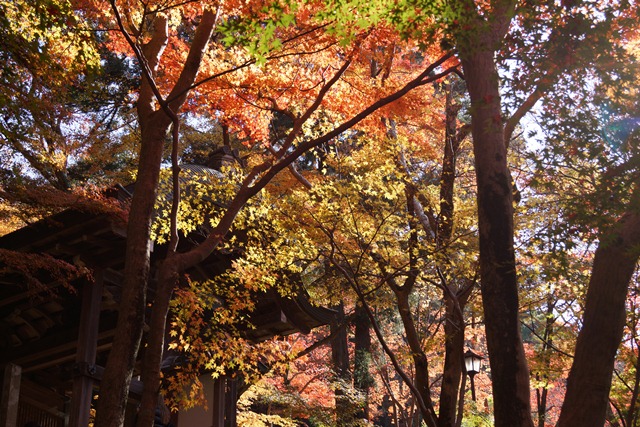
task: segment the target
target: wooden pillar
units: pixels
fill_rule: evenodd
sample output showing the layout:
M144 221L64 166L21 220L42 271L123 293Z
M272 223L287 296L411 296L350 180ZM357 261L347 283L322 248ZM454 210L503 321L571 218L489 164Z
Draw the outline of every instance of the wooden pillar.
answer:
M225 382L226 382L224 377L219 377L214 380L212 412L213 416L212 423L212 427L225 427L224 423L225 417L225 396L226 392L225 387Z
M236 415L237 411L237 391L238 393L237 386L238 381L237 377L235 378L228 377L226 380L226 391L225 420L225 427L236 427L237 425Z
M82 290L82 305L76 357L76 365L69 419L69 427L86 427L89 423L90 408L92 403L96 356L102 293L104 275L102 271L95 271L95 283L86 283Z
M5 366L2 390L2 394L0 412L0 427L15 427L17 422L18 408L20 392L21 372L22 370L20 366L10 363Z

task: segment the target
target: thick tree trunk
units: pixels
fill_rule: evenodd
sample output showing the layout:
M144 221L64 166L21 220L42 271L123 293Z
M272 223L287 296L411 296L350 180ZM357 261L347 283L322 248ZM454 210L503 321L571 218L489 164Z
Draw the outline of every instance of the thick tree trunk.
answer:
M518 291L513 240L513 198L510 175L507 165L507 151L499 88L499 79L494 58L495 54L508 30L515 12L516 1L511 0L496 0L491 2L491 13L480 13L474 2L460 1L451 3L458 16L459 26L453 29L471 103L471 120L476 174L478 213L480 278L488 349L492 378L495 423L496 427L533 427L530 402L529 374L520 332Z
M629 283L638 261L640 238L640 214L635 211L626 214L620 219L615 230L603 236L595 255L591 277L586 297L583 325L578 337L573 364L567 382L567 390L560 417L557 427L599 427L604 426L616 352L621 342L626 314L625 302Z
M492 374L495 422L497 427L533 426L531 415L529 388L529 374L520 332L518 292L513 241L513 215L512 194L504 141L498 76L494 61L494 50L478 48L468 51L462 55L462 62L471 103L472 124L478 200L481 288L486 328L487 344Z

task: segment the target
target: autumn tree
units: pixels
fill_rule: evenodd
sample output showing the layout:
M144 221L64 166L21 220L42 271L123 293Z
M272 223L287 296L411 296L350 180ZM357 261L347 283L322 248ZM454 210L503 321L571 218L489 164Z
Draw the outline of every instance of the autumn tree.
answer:
M579 2L556 5L529 4L521 6L509 1L497 1L480 5L457 1L452 5L454 18L449 27L460 57L471 102L472 130L478 191L478 215L480 239L480 271L488 349L492 373L496 426L530 426L529 374L520 333L518 291L513 236L513 192L507 160L507 149L518 121L540 100L548 95L561 78L591 64L602 64L603 57L586 51L585 39L604 43L601 35L619 23L607 12L625 5ZM500 93L501 81L495 56L503 48L508 49L508 56L530 74L515 73L522 78L514 83L518 93L506 114ZM596 10L611 18L598 21ZM553 26L545 28L545 22L552 22Z
M120 57L100 48L91 23L76 16L70 3L53 1L46 4L23 2L0 2L0 21L2 65L0 99L0 150L3 154L0 169L0 195L3 215L11 216L13 222L30 222L65 208L81 199L91 196L90 186L106 187L113 184L119 173L127 174L135 156L128 152L125 140L120 140L123 115L131 106L130 92L136 71ZM75 191L75 198L68 195Z
M292 21L290 15L258 8L251 4L230 4L215 9L193 3L175 5L155 4L117 4L114 0L108 8L102 5L85 13L96 13L96 19L108 28L118 27L121 37L112 37L106 42L112 50L133 53L142 71L137 107L140 136L140 152L135 192L131 204L122 303L116 335L102 382L96 421L97 426L122 425L124 405L142 333L147 284L149 280L149 247L151 223L167 132L173 127L174 210L167 256L157 272L158 287L156 291L145 356L143 378L145 389L138 423L150 426L157 397L166 318L170 297L180 273L209 255L220 243L245 203L264 188L274 176L304 152L339 135L382 107L399 98L414 88L435 81L453 69L438 68L451 56L446 54L438 58L438 49L432 50L422 69L394 87L385 87L372 97L362 97L363 103L335 103L346 110L335 116L340 124L312 139L300 140L299 136L320 105L338 100L337 84L349 75L346 71L361 58L356 45L368 35L354 32L344 48L337 44L334 36L323 31L330 21L315 23L308 21L311 6L290 10L299 21L295 27L287 27ZM180 112L202 106L188 96L193 92L210 100L209 111L224 111L223 120L231 127L267 147L268 124L271 111L285 111L292 115L294 126L282 144L260 160L252 164L237 192L205 241L195 249L185 253L177 253L178 229L176 215L179 198L177 154L179 147ZM267 19L266 31L247 41L249 51L238 45L227 46L221 41L233 42L237 17L250 17L248 29L264 29L262 22ZM304 73L295 74L301 62L289 61L293 56L302 58L314 52L332 59L318 66L305 63ZM294 74L275 72L279 67L292 67ZM230 39L223 34L218 24L226 22ZM271 68L256 66L256 53L261 63L269 62ZM284 76L285 87L271 83Z
M150 426L157 397L169 299L182 272L207 257L222 243L241 209L285 168L304 186L309 186L291 163L310 150L344 137L347 130L373 138L387 132L391 137L400 116L416 118L411 102L393 104L404 109L403 114L394 114L391 103L420 92L427 102L431 93L412 91L455 71L464 79L469 98L477 192L480 275L497 426L531 426L528 370L520 332L517 271L514 248L514 192L507 154L517 124L538 101L567 100L552 90L565 82L580 82L586 69L596 81L614 73L607 66L624 56L618 47L633 11L625 2L518 3L512 0L431 2L421 5L374 2L343 5L235 2L219 5L162 2L140 3L79 2L77 15L52 1L53 13L36 14L34 20L53 19L52 28L64 27L57 17L76 22L84 31L84 17L94 30L118 30L104 33L103 46L127 64L136 62L140 75L136 87L136 115L139 149L136 189L130 209L122 303L117 332L101 386L96 426L120 425L145 321L150 325L143 374L145 389L138 425ZM579 339L564 412L576 414L571 406L583 399L590 377L584 373L596 364L600 368L599 393L588 393L598 403L580 414L596 424L607 403L602 394L610 382L611 362L621 334L626 286L636 259L626 251L635 245L637 220L632 199L622 192L625 215L615 227L612 220L602 228L601 244L594 261L593 272L585 309L584 339ZM214 117L252 148L254 153L233 197L212 225L210 234L194 250L178 253L180 191L179 180L180 126L185 112ZM395 226L410 249L404 273L398 277L381 270L385 260L381 253L368 251L367 266L384 277L398 301L405 302L415 285L421 257L416 245L434 230L436 247L449 245L452 206L448 184L440 186L440 223L424 221L413 187L404 184L402 192L394 189L393 198L402 194L409 217ZM150 273L150 238L161 165L170 150L173 174L172 200L167 256L154 274L157 284L151 319L143 318ZM2 20L7 56L24 77L37 74L21 60L39 56L48 38L20 32L7 17L17 13L13 3L4 3ZM46 123L26 135L46 149L51 146L45 136L58 143L60 132L51 132L67 117L47 110L43 116L7 110L15 116ZM428 425L436 425L436 416L429 395L427 366L413 336L414 364L424 368L414 393ZM32 166L58 187L68 188L62 169L49 158ZM469 283L451 281L452 270L435 272L443 294L464 291ZM605 177L618 187L618 177L633 176L634 161L621 158ZM275 112L292 120L283 138L272 140L270 125ZM584 357L591 337L609 337L601 359ZM395 59L410 61L417 65L394 80L387 77ZM451 351L452 376L443 382L455 389L461 355ZM465 299L448 297L449 320L459 325L457 305ZM410 52L394 48L403 38L418 47ZM445 398L444 411L450 421L456 409ZM457 134L448 133L446 150L455 146ZM66 154L66 139L49 154ZM8 72L10 91L22 80ZM597 296L604 284L618 290ZM594 325L612 326L609 330L589 332ZM441 181L447 183L447 160L446 154ZM617 279L606 274L608 269L622 272ZM63 90L56 106L69 101ZM33 86L28 85L18 88L21 97ZM414 321L403 311L405 327ZM331 262L338 271L348 264ZM20 153L26 158L34 151L28 148ZM172 129L172 139L167 150L167 134ZM362 251L362 238L352 248ZM617 322L599 322L602 315ZM380 75L380 83L372 84L372 77ZM34 8L19 4L28 14Z
M266 261L292 258L290 262L323 295L322 300L341 301L351 312L364 311L377 337L376 345L384 349L371 354L375 364L390 363L400 382L411 391L407 406L393 405L406 421L424 419L427 425L455 425L462 417L460 394L465 321L463 310L475 282L473 220L470 175L455 168L460 156L468 161L468 153L460 148L467 129L456 125L458 109L449 83L439 98L443 114L434 116L427 140L414 139L411 122L400 115L393 117L393 137L377 141L362 136L363 141L345 139L336 143L323 158L321 171L304 173L310 188L293 191L284 205L278 207L277 234L269 248L272 252L259 258L255 268L263 268ZM434 146L448 146L443 159L437 159ZM454 181L462 177L465 190L454 191ZM400 340L387 330L401 331L407 342ZM435 381L441 381L439 393L432 393ZM433 365L444 364L442 371L432 372ZM432 107L439 97L432 94ZM439 415L433 402L439 401ZM436 308L441 314L430 313Z
M561 138L566 148L562 151L546 145L541 153L541 170L554 169L557 178L535 182L555 191L562 187L562 202L558 204L565 210L568 227L563 234L582 233L586 242L597 240L597 249L594 256L590 279L586 294L582 324L559 425L582 423L586 425L600 425L604 422L608 408L608 396L614 365L615 355L623 333L627 288L636 263L632 245L623 250L625 239L635 239L632 225L628 222L634 215L635 173L632 164L633 152L618 149L634 139L632 128L621 132L612 131L631 113L625 100L629 93L625 85L625 68L621 67L610 75L596 68L593 76L597 89L572 84L567 78L562 84L566 91L573 93L576 101L570 111L552 101L547 104L553 117L548 123L546 138L558 140L560 132L565 132ZM585 392L593 400L589 411L576 409L586 398ZM608 300L595 296L600 291L606 292ZM624 239L616 238L625 226ZM580 118L589 122L589 126L583 127ZM612 276L611 271L619 272L621 276ZM604 305L594 305L595 298ZM591 352L598 347L597 355ZM588 351L584 343L590 343ZM607 259L613 264L605 265Z

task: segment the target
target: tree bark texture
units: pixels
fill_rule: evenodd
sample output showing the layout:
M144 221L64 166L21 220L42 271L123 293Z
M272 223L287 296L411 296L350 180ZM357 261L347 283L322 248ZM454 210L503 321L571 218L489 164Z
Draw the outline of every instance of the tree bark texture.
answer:
M143 128L141 154L135 193L132 201L127 230L126 259L121 303L116 331L102 382L95 427L122 427L129 387L142 334L142 329L145 321L144 314L147 284L149 279L150 259L150 231L152 215L158 181L159 167L163 149L164 137L171 121L163 112L155 113L149 127Z
M626 314L626 297L629 283L638 261L640 238L640 215L637 210L626 214L619 220L615 229L603 237L596 251L586 298L582 328L577 339L574 361L567 382L567 390L557 427L600 427L604 425L607 409L609 405L608 398L612 380L616 352L622 338Z
M498 77L494 59L494 49L487 48L471 50L462 55L462 62L471 103L472 127L478 198L481 288L486 328L487 344L492 374L492 384L496 427L532 427L529 384L529 374L520 332L518 291L513 240L513 216L512 193L504 140Z
M481 289L486 328L487 346L491 366L495 422L496 427L533 427L531 412L529 384L529 373L520 332L518 291L513 240L513 198L508 167L499 89L499 78L494 58L516 12L514 0L495 0L490 2L491 13L480 13L474 1L460 0L450 4L457 16L460 26L453 29L471 103L471 123L476 173L479 234L479 254Z

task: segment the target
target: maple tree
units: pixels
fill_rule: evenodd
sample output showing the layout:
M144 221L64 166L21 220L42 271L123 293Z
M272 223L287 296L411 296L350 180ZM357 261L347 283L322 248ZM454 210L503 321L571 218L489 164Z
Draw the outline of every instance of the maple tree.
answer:
M296 75L300 80L291 82L287 85L295 96L297 87L305 95L294 99L294 106L280 107L274 96L282 89L268 85L276 93L272 97L251 87L265 88L259 77L269 78L273 71L252 65L257 61L248 56L242 61L242 47L231 49L211 38L221 16L225 17L244 12L244 5L227 5L228 10L199 9L196 4L179 5L165 9L163 5L157 5L162 10L125 5L122 10L113 1L109 14L102 17L118 24L124 39L113 39L113 48L133 51L141 67L143 76L137 103L138 118L140 125L140 154L135 193L132 200L127 233L127 258L122 308L116 336L101 385L104 392L99 400L96 421L97 426L121 424L125 399L142 331L146 289L149 271L149 243L151 222L166 132L173 126L174 212L171 216L169 252L158 273L158 285L153 308L142 377L145 389L138 419L139 425L150 425L156 404L166 319L170 298L180 272L201 260L220 244L241 208L278 173L304 152L340 134L385 105L399 98L414 88L436 80L453 69L432 73L451 56L445 54L397 86L384 88L370 105L345 114L343 123L320 136L295 144L303 126L323 102L335 101L333 86L350 76L346 69L359 59L357 52L328 40L319 53L343 59L342 64L336 68L327 67L330 77L324 77L325 68L307 67L311 75ZM294 125L283 144L273 151L273 157L255 163L207 239L195 249L185 253L177 253L178 226L176 216L179 200L177 153L180 120L177 114L182 107L189 108L188 95L195 87L205 95L208 87L205 83L218 83L227 90L234 101L242 100L243 110L234 116L230 102L224 110L212 102L211 108L229 114L228 123L258 141L267 136L269 111L292 110ZM261 57L261 61L274 60L273 70L278 62L286 64L293 55L304 57L305 41L311 39L315 50L323 43L323 36L316 37L321 26L316 25L303 28L299 24L297 28L282 28L282 46L270 46L276 50L270 57ZM184 17L198 15L197 26L183 33L178 12ZM247 84L245 71L252 71L255 86ZM223 53L218 57L207 52L208 45ZM303 18L309 11L302 8L296 13ZM229 54L240 61L229 64ZM201 70L204 77L197 83L196 78ZM246 125L250 121L250 134ZM278 27L274 22L273 31Z
M462 152L460 147L465 131L459 133L455 121L456 108L450 86L444 95L447 112L434 119L434 126L440 128L440 144L450 147L441 167L435 167L433 147L415 141L404 132L406 125L399 116L394 124L394 139L378 141L362 137L367 142L346 140L335 144L330 153L324 155L319 173L307 172L305 176L310 188L293 191L284 205L278 206L270 218L276 234L267 238L267 254L246 259L263 275L276 270L288 259L291 268L313 283L318 283L323 301L341 301L341 306L365 312L384 351L380 358L389 359L403 383L408 385L417 419L425 419L428 425L454 425L463 415L458 413L465 321L462 312L474 284L473 233L468 228L474 223L463 215L471 215L473 197L465 193L454 195L454 180L461 175L455 164ZM428 370L429 358L437 359L436 341L446 348L439 401L440 413L436 415L430 383L435 376ZM408 346L387 335L386 328L399 328L407 336ZM342 360L335 368L343 379L352 380L343 373L349 369L349 358L342 356ZM443 305L443 319L428 313L432 306ZM236 272L242 277L256 277L245 268ZM419 300L432 300L434 304L419 304ZM464 188L470 186L468 169ZM388 314L382 316L373 314L380 310Z
M105 118L116 113L121 106L117 94L122 95L122 69L115 70L116 78L107 71L108 66L117 63L116 58L101 65L99 50L87 23L76 16L70 3L53 1L46 4L17 1L1 1L0 6L0 54L2 64L0 70L0 152L2 156L0 168L0 215L2 219L0 234L5 234L70 206L89 212L101 212L122 219L122 208L107 201L94 185L102 185L109 168L104 156L94 156L99 152L116 154L105 127ZM18 254L2 249L3 270L17 272L23 277L27 290L34 293L43 290L42 273L46 271L70 288L74 279L92 276L86 269L40 254ZM84 173L76 167L83 159L100 164L100 177ZM99 86L113 84L112 92ZM108 112L111 101L116 111ZM105 96L94 98L99 92Z

